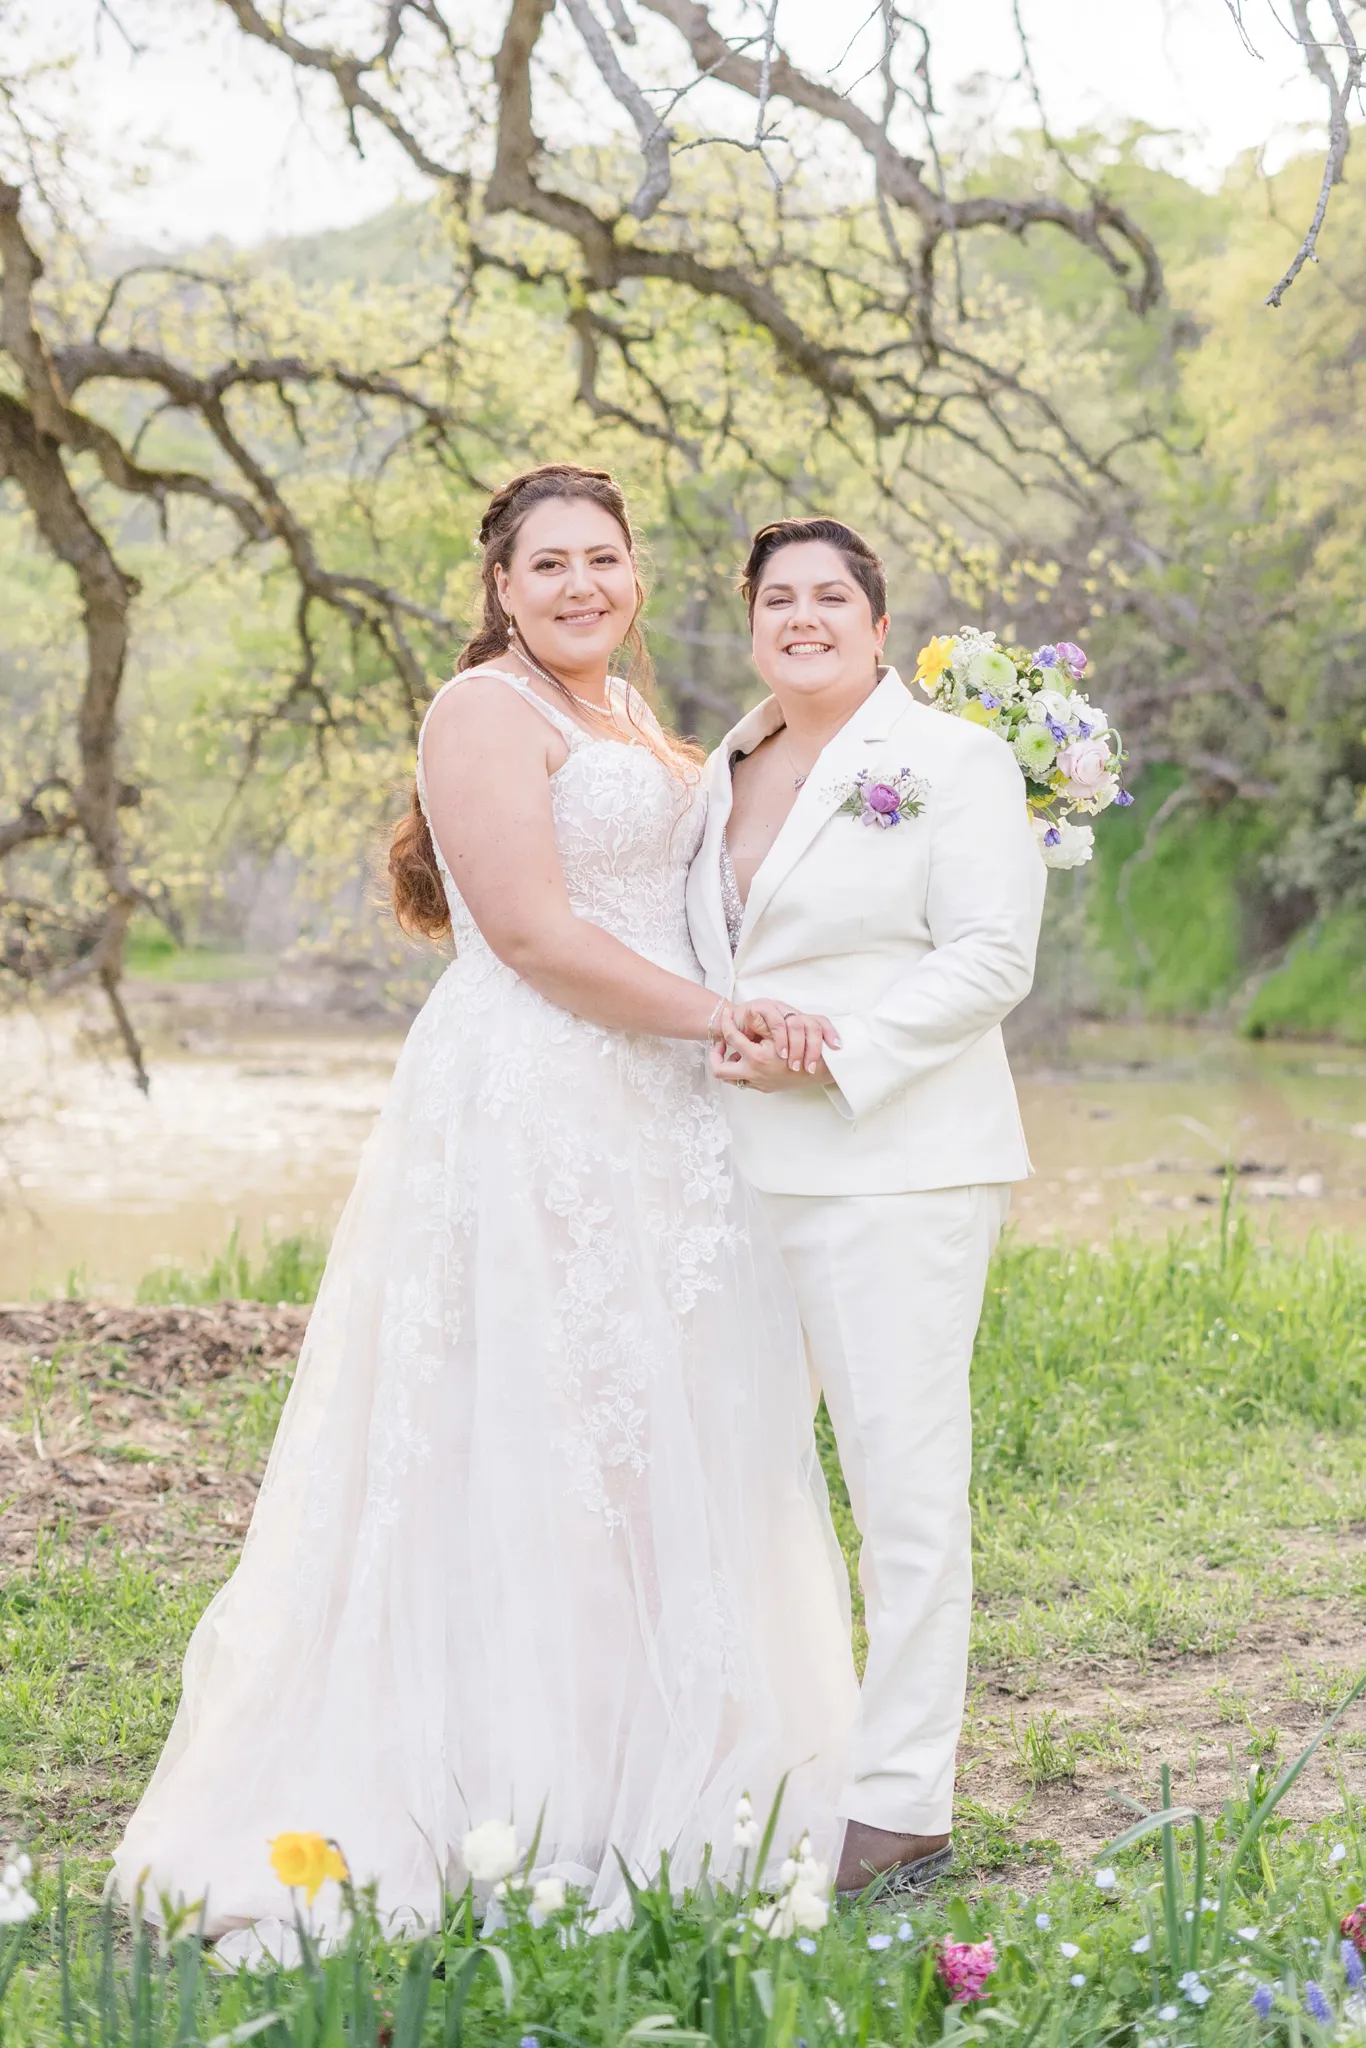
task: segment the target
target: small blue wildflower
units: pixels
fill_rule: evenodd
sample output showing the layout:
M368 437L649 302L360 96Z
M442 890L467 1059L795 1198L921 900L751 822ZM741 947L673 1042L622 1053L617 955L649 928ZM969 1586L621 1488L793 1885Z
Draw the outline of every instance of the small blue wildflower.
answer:
M1350 1940L1345 1939L1340 1942L1340 1959L1349 1987L1354 1990L1360 1987L1366 1977L1366 1972L1356 1947Z
M1304 1987L1304 2000L1306 2009L1311 2017L1322 2024L1331 2023L1333 2016L1331 2006L1319 1985L1313 1980L1307 1980Z
M1175 2021L1180 2018L1180 2010L1175 2004L1168 2004L1159 2009L1158 2018L1163 2021L1168 2022Z
M1130 807L1135 800L1132 794L1125 790L1120 790L1115 797L1114 801L1117 807Z
M870 1951L880 1952L892 1946L893 1935L883 1932L870 1935L867 1939L867 1946Z
M983 692L979 700L985 708L993 711L1001 706L1002 700L988 692Z
M1274 2004L1274 1993L1270 1985L1260 1982L1254 1990L1250 2001L1258 2016L1264 2020L1268 2017Z
M1067 728L1051 718L1046 721L1047 729L1056 743L1061 746L1068 738Z
M539 2038L533 2034L528 2034L521 2037L519 2048L540 2048Z
M897 1939L901 1942L907 1942L913 1939L914 1931L910 1921L902 1921L897 1928Z
M1059 658L1056 647L1050 643L1038 649L1031 658L1031 667L1052 668L1057 667Z
M1137 1954L1143 1954L1148 1952L1151 1946L1151 1936L1145 1933L1131 1944L1131 1952Z
M1080 1973L1076 1973L1071 1976L1069 1980L1070 1985L1075 1988L1080 1988L1084 1986L1087 1980L1084 1974Z
M1039 1912L1035 1917L1035 1924L1038 1929L1045 1931L1049 1930L1052 1924L1050 1915L1046 1912Z
M795 1944L798 1951L808 1956L816 1954L817 1949L817 1943L807 1935L798 1939Z
M1091 738L1093 728L1091 724L1085 721L1078 721L1078 735L1083 740Z

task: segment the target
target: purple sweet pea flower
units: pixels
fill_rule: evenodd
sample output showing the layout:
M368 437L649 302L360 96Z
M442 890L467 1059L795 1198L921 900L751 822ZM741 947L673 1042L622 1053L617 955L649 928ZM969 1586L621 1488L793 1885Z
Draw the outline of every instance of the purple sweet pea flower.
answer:
M1057 826L1050 826L1044 835L1044 845L1051 847L1060 844L1061 835Z
M1031 658L1031 666L1048 669L1057 667L1059 659L1059 650L1050 643L1039 648Z
M1065 642L1057 644L1055 651L1057 659L1075 676L1080 676L1088 664L1088 658L1076 643Z
M899 810L901 801L900 793L893 787L885 783L871 783L865 787L863 794L864 801L867 807L882 816L891 816Z
M1114 800L1117 807L1130 807L1135 800L1131 793L1125 790L1120 790Z

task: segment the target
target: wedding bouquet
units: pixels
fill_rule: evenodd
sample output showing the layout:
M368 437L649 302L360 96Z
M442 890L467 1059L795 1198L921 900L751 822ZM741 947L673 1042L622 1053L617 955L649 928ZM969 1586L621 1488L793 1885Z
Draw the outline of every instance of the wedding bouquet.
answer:
M966 627L954 639L936 637L919 653L916 677L939 709L997 731L1010 745L1025 776L1031 820L1045 864L1055 868L1077 868L1093 857L1094 835L1091 825L1075 822L1078 814L1094 816L1112 804L1126 806L1134 801L1120 781L1124 752L1102 709L1093 706L1077 687L1088 666L1088 656L1073 642L1044 645L1033 653L997 647L995 634Z

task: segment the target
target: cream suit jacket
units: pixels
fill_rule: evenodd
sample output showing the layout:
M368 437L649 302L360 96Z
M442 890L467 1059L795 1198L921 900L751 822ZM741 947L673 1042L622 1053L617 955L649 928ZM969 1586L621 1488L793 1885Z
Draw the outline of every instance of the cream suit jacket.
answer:
M999 736L918 702L889 668L870 697L825 748L753 880L737 948L732 959L721 896L720 852L732 801L730 765L783 723L771 697L737 724L708 760L706 832L688 879L688 921L709 988L731 997L773 996L832 1017L843 1044L826 1058L836 1086L766 1094L721 1083L739 1166L754 1186L773 1193L816 1195L906 1192L1020 1179L1031 1170L1000 1026L1031 987L1047 875L1027 815L1023 778L1011 752ZM889 778L905 768L925 783L923 812L890 828L867 826L839 809L860 770Z

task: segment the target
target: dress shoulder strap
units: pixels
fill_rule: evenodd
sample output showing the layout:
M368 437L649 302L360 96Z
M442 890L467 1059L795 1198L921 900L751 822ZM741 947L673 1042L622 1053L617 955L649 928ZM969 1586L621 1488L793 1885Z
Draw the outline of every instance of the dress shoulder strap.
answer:
M423 753L425 736L430 719L437 706L449 691L477 675L502 680L551 724L571 750L589 737L573 719L545 701L531 686L526 678L490 665L457 673L439 687L428 706L420 726L417 744L416 780L420 801L425 813L427 808L427 791Z

